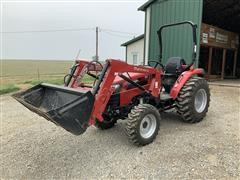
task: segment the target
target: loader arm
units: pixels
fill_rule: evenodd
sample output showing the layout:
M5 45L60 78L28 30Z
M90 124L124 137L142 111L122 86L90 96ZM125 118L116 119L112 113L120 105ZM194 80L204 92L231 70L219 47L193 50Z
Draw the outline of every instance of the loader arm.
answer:
M114 81L116 77L127 81L137 88L150 94L158 98L161 85L160 81L161 73L162 73L160 69L155 69L151 67L129 65L123 61L115 60L107 60L103 67L99 62L91 61L91 62L79 60L81 61L76 61L70 72L65 79L65 86L66 87L42 83L22 92L18 92L12 96L30 110L62 127L73 134L78 135L84 133L89 126L94 124L97 121L103 122L103 114L106 108L108 102L115 89L115 83L119 81ZM147 90L123 74L132 73L130 72L137 73L142 77L149 77L149 87ZM89 71L96 71L101 73L95 77L96 83L92 87L87 87L81 82L84 75L89 73Z
M161 73L162 73L160 69L156 69L151 67L130 65L122 61L110 59L108 60L107 60L105 65L99 78L96 85L93 89L92 92L95 98L92 114L90 118L89 125L90 125L94 124L96 119L100 121L104 121L102 115L105 110L107 104L109 100L115 89L112 85L114 80L117 76L122 77L122 74L127 72L130 73L132 72L137 73L142 73L147 76L148 75L152 75L152 79L151 82L150 87L148 90L151 95L157 97L159 96L161 84L160 77L161 79Z
M75 71L71 71L67 76L69 76L69 78L65 84L65 86L71 87L72 88L76 88L78 86L77 83L77 77L78 79L80 75L81 77L81 74L85 66L89 64L89 61L81 60L76 60L74 66L70 69L72 69L74 68L74 70ZM89 67L90 70L94 70L101 71L101 67L92 65L93 66ZM75 68L73 67L77 67L78 68Z

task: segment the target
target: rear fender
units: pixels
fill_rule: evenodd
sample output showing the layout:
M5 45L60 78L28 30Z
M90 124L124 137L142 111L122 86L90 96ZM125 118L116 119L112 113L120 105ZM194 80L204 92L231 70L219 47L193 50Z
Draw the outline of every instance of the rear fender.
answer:
M170 95L174 100L176 99L180 91L186 82L194 75L203 76L205 73L203 69L197 68L199 69L191 69L188 71L183 72L178 78L173 87L171 90Z

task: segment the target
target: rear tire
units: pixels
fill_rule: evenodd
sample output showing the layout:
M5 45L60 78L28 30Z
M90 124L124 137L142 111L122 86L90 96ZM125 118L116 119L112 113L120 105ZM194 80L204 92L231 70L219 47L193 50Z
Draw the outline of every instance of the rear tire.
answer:
M97 120L94 125L95 127L101 130L104 130L109 129L113 127L114 127L114 126L117 122L117 120L115 120L105 121L101 122Z
M143 146L148 144L152 142L156 137L158 133L160 124L160 115L157 109L153 106L149 104L138 104L140 105L134 107L128 115L128 117L126 125L126 132L128 136L130 141L135 145L139 146Z
M208 84L206 80L200 77L191 77L185 84L181 90L176 100L177 110L177 111L181 116L183 121L189 123L195 123L199 122L205 117L208 110L210 99L210 92Z

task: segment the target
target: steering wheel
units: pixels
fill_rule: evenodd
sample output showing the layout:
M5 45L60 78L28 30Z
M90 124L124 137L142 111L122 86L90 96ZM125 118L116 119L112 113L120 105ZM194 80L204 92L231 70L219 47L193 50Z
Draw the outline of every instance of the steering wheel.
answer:
M155 63L154 69L155 68L159 65L162 69L164 69L164 65L158 61L153 60L149 60L151 61L148 61L148 66L151 66L151 63Z

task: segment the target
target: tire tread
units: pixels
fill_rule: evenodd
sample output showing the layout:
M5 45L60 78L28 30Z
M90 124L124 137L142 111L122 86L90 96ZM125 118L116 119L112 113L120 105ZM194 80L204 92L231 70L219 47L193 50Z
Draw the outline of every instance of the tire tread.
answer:
M131 143L132 143L137 146L140 146L148 144L152 142L156 137L157 136L159 127L156 128L158 128L156 133L154 134L153 138L152 138L146 143L143 142L139 139L138 134L138 128L139 122L141 119L141 114L145 112L150 110L156 112L160 119L160 115L157 109L153 106L149 104L139 104L139 105L134 107L128 115L127 123L126 124L126 133Z
M205 117L208 110L210 98L209 86L206 80L200 77L191 77L186 83L181 90L176 100L177 113L181 115L183 121L189 123L195 123L199 122ZM208 98L206 107L206 111L204 111L201 115L201 116L196 117L195 113L194 112L194 107L192 107L192 105L194 100L193 96L195 91L198 87L202 87L205 88L207 95Z

